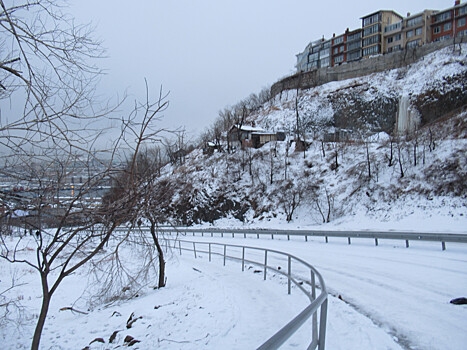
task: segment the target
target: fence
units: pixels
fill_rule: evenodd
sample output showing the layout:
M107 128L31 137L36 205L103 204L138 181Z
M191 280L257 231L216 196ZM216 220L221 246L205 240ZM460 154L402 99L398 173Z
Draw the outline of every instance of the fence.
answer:
M325 350L325 342L328 296L323 278L315 268L303 260L292 255L280 251L255 247L208 242L198 242L173 239L166 239L165 247L171 247L179 251L180 255L185 251L193 252L196 259L199 254L207 254L210 262L213 255L222 256L224 267L227 259L232 260L240 261L242 265L242 271L244 271L246 263L256 265L263 268L263 277L265 281L268 271L273 271L287 278L288 292L290 295L292 288L292 283L304 293L310 299L310 304L281 329L258 348L259 350L276 349L285 342L311 317L312 319L312 339L308 349L312 349ZM292 266L297 270L305 268L308 272L310 277L305 280L301 280L292 273ZM271 263L273 257L287 260L287 270L284 271ZM319 297L315 295L319 285L320 292ZM311 291L306 289L306 284L311 285ZM247 253L254 253L247 257ZM315 283L317 277L319 284ZM318 311L319 313L319 323L318 320ZM238 256L234 254L237 252Z
M252 235L257 237L266 236L272 239L276 236L286 236L290 241L290 236L299 236L304 237L305 241L308 241L308 237L324 237L327 244L330 237L336 237L347 238L348 244L351 244L351 239L356 238L368 238L373 239L377 247L380 239L404 240L408 249L410 241L424 241L441 242L442 251L446 249L446 242L467 243L467 234L433 233L397 232L354 231L329 231L307 230L280 230L258 229L224 229L212 228L204 229L168 227L160 227L158 231L166 233L181 233L188 234L192 233L194 237L197 233L202 236L209 235L213 238L215 234L224 237L224 235L230 235L233 237L241 235L245 238Z

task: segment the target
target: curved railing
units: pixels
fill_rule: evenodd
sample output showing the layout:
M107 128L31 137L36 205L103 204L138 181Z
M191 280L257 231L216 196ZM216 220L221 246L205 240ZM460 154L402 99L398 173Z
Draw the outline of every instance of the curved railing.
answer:
M199 254L207 254L210 262L213 256L222 256L224 267L227 259L242 262L242 271L244 271L246 263L263 267L263 278L266 279L268 271L272 271L287 278L289 295L292 289L292 283L304 293L310 299L310 304L295 317L267 340L257 349L276 349L290 338L307 320L312 319L312 340L307 349L325 350L325 341L328 295L323 278L315 268L302 259L281 251L256 247L209 242L198 242L166 238L163 245L177 250L181 255L183 250L193 252L196 259ZM305 279L299 278L297 274L292 274L292 267L301 273L306 270L309 276ZM287 269L281 269L277 263L278 262L287 262ZM320 289L320 294L316 296L316 289ZM311 290L306 289L306 285L310 286ZM274 260L275 264L270 264Z

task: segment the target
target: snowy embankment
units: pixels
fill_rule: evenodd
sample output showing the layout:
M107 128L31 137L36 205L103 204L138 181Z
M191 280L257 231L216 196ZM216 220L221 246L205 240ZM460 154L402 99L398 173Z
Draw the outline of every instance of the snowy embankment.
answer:
M196 260L186 252L181 258L174 251L169 260L167 287L156 291L148 286L140 290L137 297L130 300L98 305L93 301L94 308L89 311L86 287L91 280L89 270L85 268L67 279L54 296L41 343L42 349L113 349L123 346L128 335L139 341L132 348L147 349L252 349L258 346L307 305L307 300L296 288L288 296L286 281L278 276L269 275L267 281L263 281L257 267L247 265L243 274L239 263L228 261L224 268L220 259L209 263L206 255ZM464 295L467 288L467 246L452 243L444 253L435 243L413 243L410 249L403 248L403 243L385 242L374 248L373 242L362 240L351 246L337 239L325 244L320 241L234 239L224 238L221 242L267 247L289 252L310 262L321 272L331 294L328 314L327 349L461 349L467 341L465 307L449 304L450 299ZM14 313L7 315L11 320L2 319L0 334L2 349L25 349L29 346L41 300L39 278L32 269L20 265L12 266L1 260L0 267L2 288L8 284L12 275L21 284L7 293L21 306L20 319L13 319ZM306 325L284 348L303 348L309 340L310 326ZM125 249L125 260L138 259L138 254ZM82 314L68 310L60 311L64 306L88 313ZM100 337L105 343L91 342ZM126 327L133 313L131 328ZM284 266L285 261L277 261L278 266ZM114 339L110 344L110 338L117 331ZM300 276L300 269L293 271Z
M161 220L185 226L210 224L257 227L274 227L281 226L309 228L321 225L320 229L335 228L410 230L423 230L442 232L465 232L467 225L467 135L466 112L467 44L463 44L461 51L454 52L449 48L431 54L411 66L350 80L334 82L303 91L286 91L269 101L258 111L246 118L245 125L252 124L270 130L284 130L288 135L286 141L268 142L258 149L244 148L227 151L227 145L212 154L204 154L200 148L188 155L183 164L169 165L162 169L155 192ZM419 125L409 132L396 133L399 101L403 96L408 108L404 113L418 119ZM292 139L296 136L298 107L300 138L305 137L309 146L303 153Z

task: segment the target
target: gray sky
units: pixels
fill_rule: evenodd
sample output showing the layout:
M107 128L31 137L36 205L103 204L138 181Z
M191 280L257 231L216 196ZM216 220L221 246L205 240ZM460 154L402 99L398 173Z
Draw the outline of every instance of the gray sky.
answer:
M219 110L228 105L232 105L253 92L258 92L264 87L293 72L296 61L295 55L304 49L309 41L342 33L348 28L355 29L361 26L360 17L381 9L391 9L406 17L407 12L414 14L425 9L443 9L454 5L454 0L406 0L322 1L298 0L165 0L139 1L117 0L70 0L70 12L80 24L91 22L96 26L96 37L102 39L109 55L99 65L109 71L100 84L100 93L109 96L122 95L126 89L132 98L144 99L144 77L148 80L153 93L157 93L161 84L170 94L170 107L165 113L161 126L171 128L185 126L191 138L195 137L214 121Z

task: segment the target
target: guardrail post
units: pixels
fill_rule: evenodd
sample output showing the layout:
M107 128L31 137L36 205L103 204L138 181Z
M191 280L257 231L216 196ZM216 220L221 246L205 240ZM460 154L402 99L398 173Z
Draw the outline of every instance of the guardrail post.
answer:
M351 239L352 238L348 237L348 242L349 246L351 243Z
M406 248L409 248L409 240L406 240Z
M271 233L271 238L274 239L274 235L275 234Z
M209 262L211 262L211 243L209 243Z
M245 255L245 247L242 247L242 272L244 271L244 267Z
M204 231L200 232L202 233L202 237L204 237Z
M321 308L320 316L319 337L319 341L318 350L325 350L325 336L326 332L327 312L327 308L328 300L326 297L326 300L322 303Z
M269 251L265 250L264 266L264 280L266 280L267 268L267 252Z
M325 236L325 243L328 243L328 236Z
M317 312L314 312L312 318L312 343L313 341L314 343L318 336L318 327L317 316ZM315 275L313 271L314 270L310 270L311 274L311 284L312 290L311 289L313 301L314 300L316 300L316 286Z
M196 250L196 246L194 241L193 244L193 248L195 259L197 258Z
M244 233L244 238L246 238L246 233Z
M289 241L290 239L290 235L288 233L287 237Z
M179 241L178 240L179 246L180 255L182 255L181 242Z
M224 236L222 231L221 234L222 239Z
M375 246L378 246L378 238L375 238Z
M234 238L234 233L232 233L232 238Z
M224 245L224 255L223 264L225 267L226 263L226 245Z
M259 239L259 233L257 233L257 239Z
M288 256L288 293L290 296L291 292L291 256Z
M446 245L444 241L442 241L442 249L443 251L446 250Z
M305 241L308 242L308 237L309 236L305 235Z
M211 237L213 237L213 232L211 232Z

